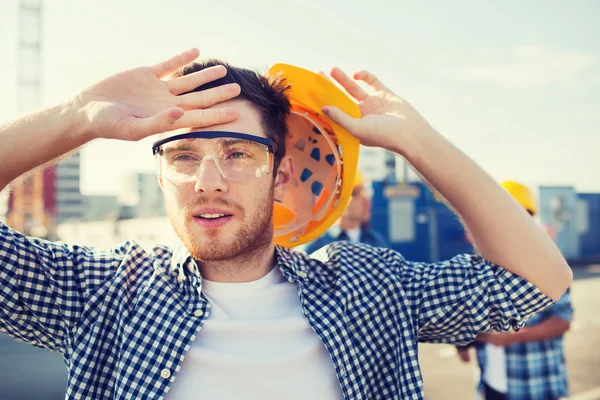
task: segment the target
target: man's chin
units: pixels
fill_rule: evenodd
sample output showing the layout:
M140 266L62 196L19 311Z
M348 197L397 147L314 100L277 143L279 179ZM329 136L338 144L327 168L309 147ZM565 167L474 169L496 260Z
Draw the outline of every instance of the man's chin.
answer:
M198 219L194 218L188 221L188 230L193 233L199 235L212 235L221 233L227 233L228 231L232 231L239 227L239 221L231 217L229 217L224 223L219 221L204 220L199 218Z
M186 246L195 259L205 261L221 261L234 258L239 255L240 250L236 244L213 237L208 240L191 239L187 241Z
M225 233L219 232L213 235L185 235L183 242L190 253L195 259L208 262L213 261L223 261L232 260L237 258L250 256L261 249L268 247L271 241L267 240L268 232L262 231L262 235L256 235L256 232L252 232L239 231ZM272 232L270 238L272 241Z

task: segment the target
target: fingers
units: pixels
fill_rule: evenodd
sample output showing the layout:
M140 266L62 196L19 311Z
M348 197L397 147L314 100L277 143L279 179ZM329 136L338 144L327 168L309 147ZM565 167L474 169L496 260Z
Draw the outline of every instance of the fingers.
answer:
M141 118L134 118L129 121L127 126L128 136L133 139L138 140L154 134L172 130L175 123L178 120L184 115L184 110L178 107L172 107L174 108L167 109L160 112L151 117Z
M194 48L186 50L179 54L174 56L167 60L154 65L150 67L154 74L159 78L163 78L175 72L180 68L191 62L196 59L199 55L199 50Z
M199 128L226 123L234 120L238 117L238 113L237 109L231 107L208 109L210 110L197 110L185 112L178 106L162 111L151 117L143 118L134 118L127 123L127 128L128 137L137 140L156 134L183 128Z
M177 105L187 110L191 110L201 108L207 108L218 103L237 97L241 91L240 85L236 84L228 84L205 90L190 93L176 97Z
M387 88L375 75L365 70L354 73L354 79L363 81L373 88L374 90L379 91L383 91L390 92L389 88Z
M369 96L367 92L358 85L357 81L363 81L376 91L392 92L388 87L387 87L373 74L366 70L362 70L354 74L352 79L339 68L336 67L331 70L331 77L336 81L354 98L359 101L363 101ZM321 76L328 77L320 71Z
M362 101L368 97L368 93L364 90L352 79L339 68L336 67L331 70L331 77L336 81L353 97L358 101Z
M184 128L199 128L227 123L237 119L239 114L237 109L232 107L224 107L222 108L213 108L205 110L196 110L188 111L179 119L175 122L169 130Z
M358 118L354 118L350 116L340 109L336 107L331 106L327 106L322 108L322 112L329 117L335 122L350 132L353 136L361 137L364 129L363 125L362 120Z
M224 77L227 75L227 71L226 66L218 65L180 77L172 79L166 81L168 89L172 94L177 95L193 90L200 86Z
M457 350L457 352L458 355L461 360L466 363L470 361L470 355L468 350L466 349L461 349Z

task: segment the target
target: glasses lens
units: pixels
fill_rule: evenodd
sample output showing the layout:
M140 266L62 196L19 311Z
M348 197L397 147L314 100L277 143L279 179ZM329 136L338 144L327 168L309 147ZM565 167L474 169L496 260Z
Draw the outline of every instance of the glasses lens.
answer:
M205 164L207 158L212 160L224 178L232 180L245 180L263 177L271 172L272 158L267 146L250 140L223 138L215 139L184 139L167 143L157 152L158 170L158 175L174 182L182 182L194 180L198 177Z

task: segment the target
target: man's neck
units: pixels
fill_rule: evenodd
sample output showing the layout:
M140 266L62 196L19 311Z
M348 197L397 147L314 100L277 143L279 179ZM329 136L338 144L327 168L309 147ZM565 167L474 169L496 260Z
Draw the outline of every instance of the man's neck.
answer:
M340 224L340 228L344 231L347 231L357 229L361 227L361 225L360 221L353 221L345 220L347 221L342 220Z
M276 264L275 249L274 244L272 243L266 247L254 250L234 258L228 260L216 261L204 261L198 263L201 274L204 279L217 282L228 282L235 283L256 281L269 273Z

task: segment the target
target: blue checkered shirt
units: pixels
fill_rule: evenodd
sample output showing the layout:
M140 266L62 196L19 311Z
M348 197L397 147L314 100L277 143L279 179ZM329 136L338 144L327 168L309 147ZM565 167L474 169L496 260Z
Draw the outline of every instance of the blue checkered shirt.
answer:
M563 343L563 336L541 341L515 344L504 347L506 363L507 385L507 391L506 395L508 400L546 400L557 399L569 396L567 374ZM554 305L534 316L526 322L526 326L532 326L552 317L557 317L567 321L572 321L573 310L570 298L570 290L568 290ZM478 362L483 375L487 360L484 344L476 343Z
M201 278L196 264L183 246L172 250L161 246L147 251L133 241L107 251L28 238L0 224L0 331L37 346L61 352L68 368L67 399L163 399L174 380L194 339L202 340L202 330L210 305L201 291ZM552 301L527 281L472 255L462 255L445 262L430 264L409 262L393 250L338 242L325 247L311 256L276 247L277 266L285 278L297 284L303 312L307 321L321 339L330 355L345 399L423 399L423 384L418 362L417 342L468 343L482 330L520 328L531 315L551 305Z

